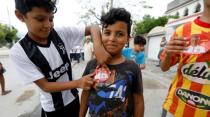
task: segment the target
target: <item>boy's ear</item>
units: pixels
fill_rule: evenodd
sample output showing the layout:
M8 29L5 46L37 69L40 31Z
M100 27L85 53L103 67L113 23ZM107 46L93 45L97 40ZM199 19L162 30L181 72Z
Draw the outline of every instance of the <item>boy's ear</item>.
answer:
M18 19L23 22L24 22L24 16L19 10L15 10L15 14Z

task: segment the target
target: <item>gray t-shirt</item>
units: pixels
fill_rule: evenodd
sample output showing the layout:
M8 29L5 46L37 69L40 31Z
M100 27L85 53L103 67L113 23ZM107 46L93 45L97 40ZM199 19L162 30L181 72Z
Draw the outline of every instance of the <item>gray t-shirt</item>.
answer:
M93 117L103 116L107 116L111 114L114 117L129 117L133 115L133 105L134 107L133 100L133 94L136 93L141 94L143 93L142 80L141 72L139 67L135 62L128 60L126 60L126 61L120 64L114 65L108 65L109 68L111 72L111 76L103 86L99 86L97 90L93 89L90 92L90 96L88 102L88 106L90 115ZM94 72L95 68L96 68L97 64L96 60L91 60L87 65L83 75L86 75L90 73Z

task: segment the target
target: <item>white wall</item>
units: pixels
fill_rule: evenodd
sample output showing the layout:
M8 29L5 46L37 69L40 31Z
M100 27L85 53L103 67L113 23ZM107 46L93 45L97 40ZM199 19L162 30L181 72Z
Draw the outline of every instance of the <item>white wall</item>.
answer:
M187 7L189 11L188 14L189 15L195 14L194 13L194 12L198 3L200 3L201 7L201 12L203 9L203 0L199 0L197 1L193 1L185 5L181 6L166 14L167 15L176 15L177 12L179 12L179 16L182 17L184 16L184 12Z
M159 60L158 57L157 58L160 48L160 43L162 39L163 35L159 36L149 37L148 40L148 45L149 43L148 48L148 59L155 60Z

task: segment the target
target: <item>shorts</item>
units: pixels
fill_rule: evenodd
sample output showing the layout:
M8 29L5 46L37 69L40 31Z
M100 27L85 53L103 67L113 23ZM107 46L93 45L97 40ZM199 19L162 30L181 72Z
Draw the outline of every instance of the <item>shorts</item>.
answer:
M79 111L80 107L79 100L79 96L77 96L77 98L72 102L66 106L59 110L58 110L51 112L45 112L42 108L42 113L41 117L79 117Z
M6 72L5 68L1 68L3 69L0 69L0 75L1 75Z

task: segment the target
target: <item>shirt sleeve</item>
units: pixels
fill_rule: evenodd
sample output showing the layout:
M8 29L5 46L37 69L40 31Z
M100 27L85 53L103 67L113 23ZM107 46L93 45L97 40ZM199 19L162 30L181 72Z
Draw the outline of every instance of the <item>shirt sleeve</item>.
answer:
M139 66L137 64L133 63L134 65L133 64L134 74L132 82L132 93L141 93L139 94L143 93L143 86L142 77L141 70Z
M122 50L122 54L125 58L130 59L129 54L129 50L131 49L127 48L125 48Z
M87 64L82 76L84 76L94 72L97 65L97 61L94 59L90 61L87 63Z
M143 52L139 53L136 59L136 63L139 64L145 64L145 56Z
M33 83L33 82L42 78L44 78L44 76L41 72L29 59L25 53L22 47L18 44L18 43L14 45L10 51L10 57L12 64L14 67L14 68L16 75L14 75L15 78L15 76L22 81L22 83L26 85L27 84Z
M71 26L73 27L59 27L55 28L56 31L61 38L64 42L65 45L68 52L70 52L72 48L76 47L74 46L78 46L82 45L82 40L84 39L85 35L85 26L77 27Z

